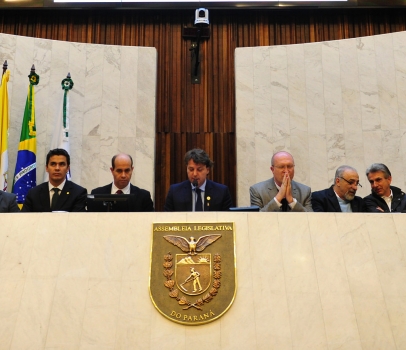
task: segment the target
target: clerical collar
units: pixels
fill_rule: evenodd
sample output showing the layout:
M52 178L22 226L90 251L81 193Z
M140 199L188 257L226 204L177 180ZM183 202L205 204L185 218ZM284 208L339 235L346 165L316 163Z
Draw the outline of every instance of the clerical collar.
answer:
M340 202L340 201L344 203L348 203L351 202L345 199L343 199L336 193L334 189L333 188L335 195L336 195L339 202Z

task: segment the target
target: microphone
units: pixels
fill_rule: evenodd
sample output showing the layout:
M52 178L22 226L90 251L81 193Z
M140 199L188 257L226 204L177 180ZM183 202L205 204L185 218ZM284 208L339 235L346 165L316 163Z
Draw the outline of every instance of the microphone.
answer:
M192 185L196 188L194 189L198 188L198 184L197 180L194 180L192 183Z

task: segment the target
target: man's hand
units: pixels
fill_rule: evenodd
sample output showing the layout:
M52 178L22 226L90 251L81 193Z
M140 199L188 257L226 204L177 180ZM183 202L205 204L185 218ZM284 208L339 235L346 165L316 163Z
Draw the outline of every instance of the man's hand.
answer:
M293 200L291 184L291 180L288 174L286 174L287 181L286 192L286 197L285 197L289 205L290 204L294 201Z
M285 197L288 203L292 203L293 201L293 197L291 191L291 180L288 173L287 172L284 176L282 184L278 193L275 197L277 200L280 204Z
M385 212L384 211L381 207L377 206L379 207L376 207L377 210L381 212Z

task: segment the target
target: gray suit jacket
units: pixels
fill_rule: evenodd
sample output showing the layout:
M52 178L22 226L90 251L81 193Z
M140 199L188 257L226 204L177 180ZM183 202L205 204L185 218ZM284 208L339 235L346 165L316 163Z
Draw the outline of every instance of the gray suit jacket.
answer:
M2 213L19 212L20 210L18 206L17 205L16 199L16 195L11 193L4 192L0 190L0 213Z
M250 199L251 205L255 205L260 207L260 211L267 212L271 212L275 211L278 212L283 210L279 207L274 198L277 195L278 191L273 178L264 181L256 184L250 187ZM307 186L291 180L292 193L293 197L298 201L292 211L289 206L289 211L300 212L312 212L311 199L311 189Z

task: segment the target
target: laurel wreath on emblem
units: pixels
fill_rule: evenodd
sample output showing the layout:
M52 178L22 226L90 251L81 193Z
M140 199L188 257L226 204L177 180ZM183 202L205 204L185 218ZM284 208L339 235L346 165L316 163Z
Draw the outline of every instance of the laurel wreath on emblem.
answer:
M221 254L215 253L213 259L214 262L213 269L214 270L213 275L214 279L213 284L213 288L206 294L201 298L197 299L194 303L190 301L184 296L179 297L179 289L174 288L175 282L172 278L173 272L172 268L173 264L173 257L170 252L164 255L164 264L163 262L164 269L163 274L166 278L166 281L164 283L165 287L169 289L169 296L176 299L180 305L185 305L182 310L186 310L193 307L199 310L203 310L201 306L205 303L208 303L216 296L221 285L220 279L222 274L221 271Z

